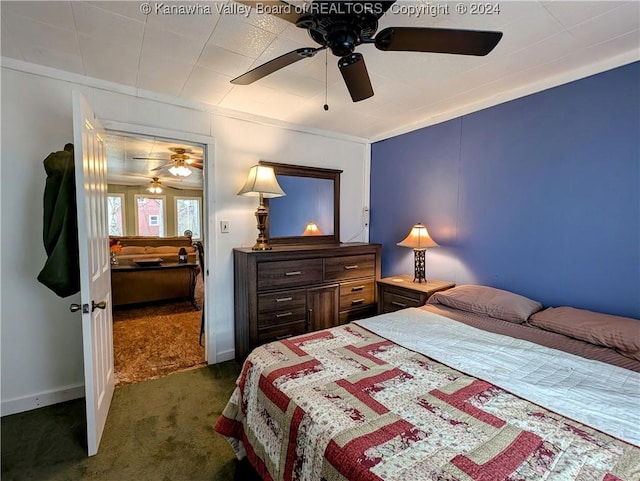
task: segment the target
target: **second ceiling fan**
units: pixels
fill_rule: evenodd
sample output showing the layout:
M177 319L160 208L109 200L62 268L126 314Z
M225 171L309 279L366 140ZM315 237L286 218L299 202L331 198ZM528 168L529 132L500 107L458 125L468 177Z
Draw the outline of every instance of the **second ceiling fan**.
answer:
M169 186L165 184L160 181L159 177L153 177L149 183L146 190L153 194L158 194L162 193L165 188L176 190L180 190L176 188Z
M396 1L350 1L314 0L303 8L280 0L270 2L270 13L308 31L311 39L321 46L296 49L261 65L232 80L232 84L243 85L250 84L274 72L305 58L313 57L317 52L329 48L334 55L339 56L338 66L353 101L361 101L374 95L364 59L362 54L354 51L360 44L374 44L377 49L385 51L427 52L451 54L483 56L492 51L502 37L502 32L420 27L388 27L377 33L378 21ZM235 0L253 8L266 2Z

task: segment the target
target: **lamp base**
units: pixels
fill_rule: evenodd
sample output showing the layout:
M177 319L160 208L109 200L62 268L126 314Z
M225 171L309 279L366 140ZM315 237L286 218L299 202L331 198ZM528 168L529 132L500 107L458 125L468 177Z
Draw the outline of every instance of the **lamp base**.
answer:
M426 249L414 249L414 277L413 282L422 283L427 281L425 277L425 257Z
M257 226L259 233L256 243L252 248L252 250L258 250L262 251L267 250L271 250L272 248L269 244L267 236L265 234L267 224L268 214L268 210L264 204L263 197L260 193L260 204L258 208L255 213L255 215L257 222Z
M272 247L265 241L260 241L258 238L256 243L252 248L252 250L256 251L260 250L258 251L272 250Z

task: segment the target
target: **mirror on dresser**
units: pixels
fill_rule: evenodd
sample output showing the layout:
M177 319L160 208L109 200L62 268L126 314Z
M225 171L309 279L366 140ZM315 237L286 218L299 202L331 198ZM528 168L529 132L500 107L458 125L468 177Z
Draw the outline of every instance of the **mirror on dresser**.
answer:
M260 161L260 165L272 166L278 181L286 196L264 200L269 210L267 233L271 245L319 244L340 244L339 226L340 222L340 170L301 166L264 161Z

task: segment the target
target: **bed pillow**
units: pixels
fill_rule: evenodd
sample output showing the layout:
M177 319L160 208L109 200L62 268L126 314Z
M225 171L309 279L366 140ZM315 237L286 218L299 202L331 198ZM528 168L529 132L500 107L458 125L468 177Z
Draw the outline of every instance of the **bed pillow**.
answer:
M428 303L437 303L461 310L469 312L487 315L491 317L519 324L524 322L534 313L542 309L542 305L538 302L517 294L507 291L490 287L475 285L463 285L433 294L429 299Z
M594 344L611 348L626 356L631 357L640 361L640 321L632 318L610 315L566 306L544 309L530 317L529 323L535 326Z

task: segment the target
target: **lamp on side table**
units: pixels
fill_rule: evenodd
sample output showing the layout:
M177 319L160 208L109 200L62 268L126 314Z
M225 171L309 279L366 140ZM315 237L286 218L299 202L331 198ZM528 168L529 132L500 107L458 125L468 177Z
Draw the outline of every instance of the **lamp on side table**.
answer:
M413 282L421 283L426 281L425 275L426 267L425 253L427 248L437 247L438 245L430 236L425 226L419 223L414 225L405 239L397 244L399 246L413 248L414 252L414 277Z

